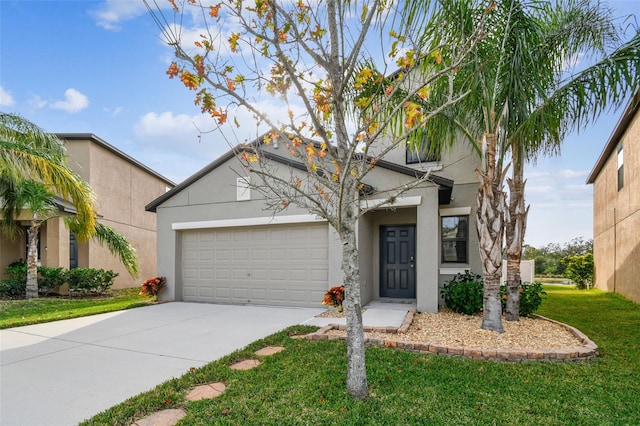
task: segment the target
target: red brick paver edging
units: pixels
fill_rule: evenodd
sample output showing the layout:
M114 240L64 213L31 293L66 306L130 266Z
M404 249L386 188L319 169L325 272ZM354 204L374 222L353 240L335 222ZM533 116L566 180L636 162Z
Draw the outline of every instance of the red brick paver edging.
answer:
M416 310L412 308L408 312L400 327L378 327L364 326L364 332L388 333L390 338L375 338L365 337L365 342L367 343L424 353L454 356L484 360L515 361L538 361L543 360L566 361L580 361L594 359L597 355L597 345L583 333L577 329L560 322L536 315L537 318L554 323L566 329L582 342L582 346L559 349L531 350L486 350L474 348L456 347L402 340L402 334L406 332L411 324ZM346 330L346 326L342 324L330 324L304 337L310 340L346 340L344 336L327 335L328 331L333 329Z

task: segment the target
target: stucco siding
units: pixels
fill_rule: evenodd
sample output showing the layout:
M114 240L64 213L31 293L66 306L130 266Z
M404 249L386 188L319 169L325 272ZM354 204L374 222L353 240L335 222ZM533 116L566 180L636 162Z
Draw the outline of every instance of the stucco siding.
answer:
M609 156L598 171L593 181L594 187L594 238L595 286L603 290L616 292L640 303L640 249L640 115L636 111L635 116L630 120L625 130L618 139L611 139L608 146L613 148ZM624 179L623 187L618 190L618 148L622 145L623 149Z
M132 278L118 259L96 241L81 242L78 246L78 267L89 267L115 270L119 275L115 281L113 288L136 287L145 279L156 275L156 218L154 213L145 211L146 204L165 193L168 183L164 180L144 169L137 164L103 146L103 142L89 139L69 138L65 143L69 157L69 164L92 188L96 195L96 204L100 222L113 228L127 238L137 251L140 273L140 278L136 279Z

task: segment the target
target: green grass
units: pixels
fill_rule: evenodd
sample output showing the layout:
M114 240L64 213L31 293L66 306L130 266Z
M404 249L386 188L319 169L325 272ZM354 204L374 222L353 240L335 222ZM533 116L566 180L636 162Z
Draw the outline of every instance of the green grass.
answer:
M161 409L184 406L188 414L179 424L244 425L264 424L417 425L631 425L640 424L640 306L617 295L596 291L578 291L566 286L546 286L547 295L539 313L580 328L600 346L601 356L594 361L565 363L557 362L501 363L413 353L390 348L367 347L368 382L371 396L365 400L354 400L345 390L346 351L344 341L312 341L292 339L288 335L315 329L308 327L294 327L253 343L242 350L165 383L148 392L138 395L86 421L86 425L125 425ZM234 362L252 357L253 351L268 345L284 345L287 350L263 359L263 365L248 371L234 371L227 367ZM184 396L194 386L215 381L226 382L227 391L216 399L188 402Z
M147 305L152 300L148 297L139 295L139 288L119 290L112 290L108 297L84 298L40 298L28 300L6 300L0 301L0 329L40 323L73 318L127 309Z

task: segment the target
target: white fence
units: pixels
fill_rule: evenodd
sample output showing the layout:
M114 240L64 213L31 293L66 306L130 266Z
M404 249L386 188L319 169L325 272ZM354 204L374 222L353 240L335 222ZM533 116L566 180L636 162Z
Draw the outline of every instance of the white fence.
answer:
M521 260L520 268L521 280L523 282L534 282L535 274L535 260ZM502 273L501 284L505 284L506 280L507 270L507 261L504 259L502 267Z

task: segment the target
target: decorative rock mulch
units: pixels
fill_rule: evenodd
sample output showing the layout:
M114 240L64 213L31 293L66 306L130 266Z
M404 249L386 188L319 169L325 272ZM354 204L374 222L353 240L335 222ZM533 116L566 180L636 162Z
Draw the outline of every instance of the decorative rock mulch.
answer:
M187 394L185 398L190 401L197 401L203 399L207 399L214 398L222 394L226 389L226 385L221 382L216 382L197 386Z
M186 412L182 409L167 409L165 410L159 411L152 414L135 422L132 426L172 426L176 424L180 419L186 415Z
M565 361L594 359L597 355L597 345L579 330L562 323L538 316L534 321L538 321L538 325L546 324L547 328L552 327L561 328L564 333L569 335L570 339L566 340L559 346L542 349L536 349L536 344L540 344L542 333L533 338L533 346L524 349L512 344L505 347L488 347L465 345L465 340L459 338L451 339L458 334L452 331L451 322L443 321L433 327L441 327L441 335L449 338L441 341L434 338L434 342L428 342L419 329L411 326L414 321L415 309L411 309L400 327L371 327L365 326L365 341L368 343L420 352L464 357L476 359L487 359L505 361L549 360L560 360ZM305 337L311 340L325 340L346 339L346 325L331 324ZM473 328L474 334L488 333L486 337L494 337L496 333L479 330L476 324ZM442 315L439 319L446 319L446 315ZM463 321L474 319L467 317ZM502 339L508 341L508 336ZM436 316L441 314L428 314ZM473 339L469 338L467 342Z

